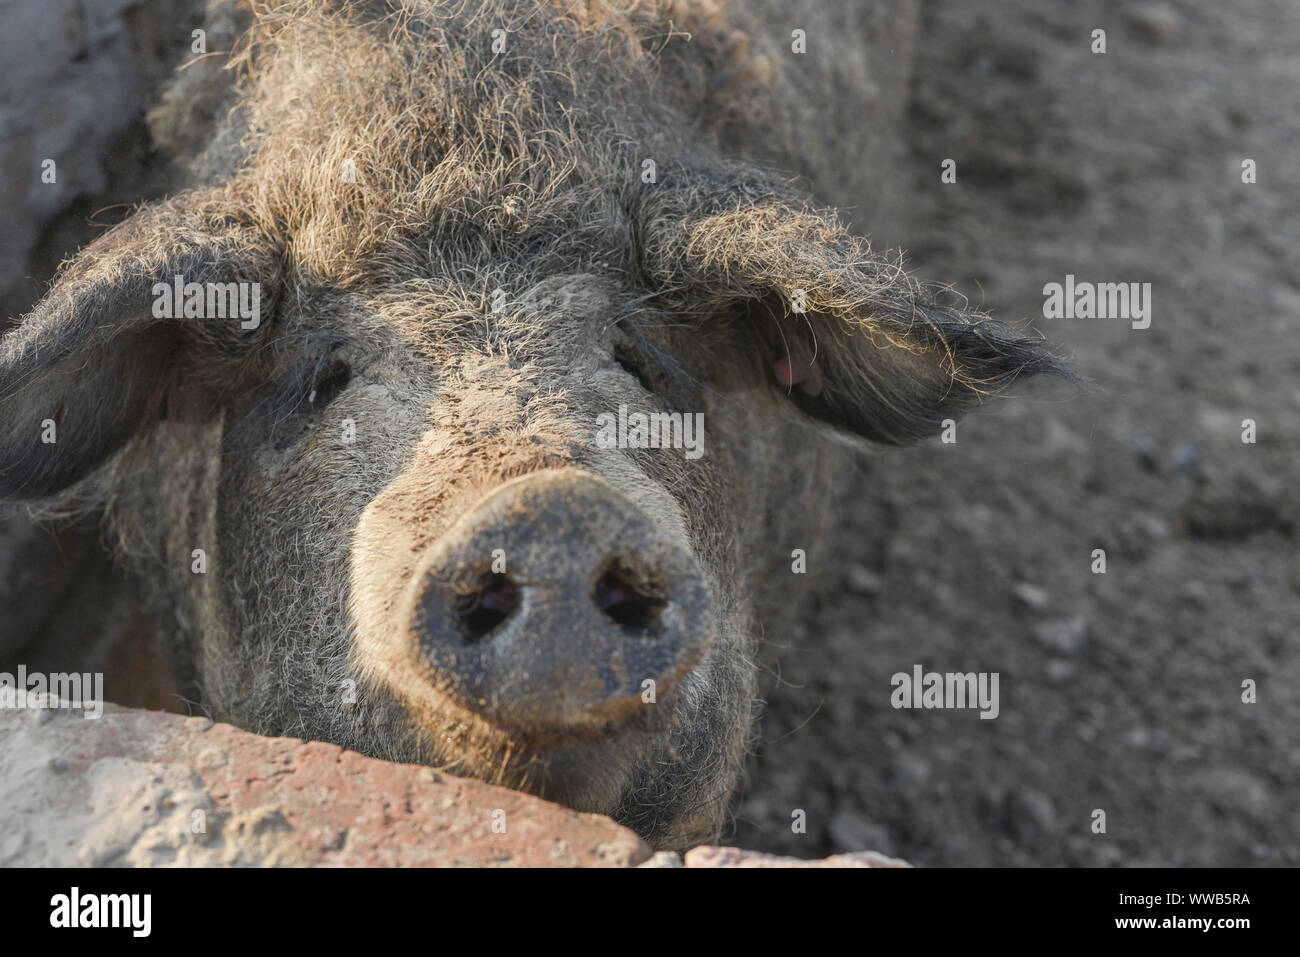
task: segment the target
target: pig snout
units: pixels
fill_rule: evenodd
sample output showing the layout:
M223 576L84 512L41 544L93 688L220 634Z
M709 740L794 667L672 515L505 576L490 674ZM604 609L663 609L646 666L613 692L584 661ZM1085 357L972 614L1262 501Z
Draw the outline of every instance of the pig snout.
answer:
M602 479L574 468L533 473L506 483L477 502L431 547L412 580L408 599L410 652L436 687L462 707L499 726L534 732L575 730L619 719L653 702L698 664L713 634L709 592L700 568L686 545L658 528L649 516Z

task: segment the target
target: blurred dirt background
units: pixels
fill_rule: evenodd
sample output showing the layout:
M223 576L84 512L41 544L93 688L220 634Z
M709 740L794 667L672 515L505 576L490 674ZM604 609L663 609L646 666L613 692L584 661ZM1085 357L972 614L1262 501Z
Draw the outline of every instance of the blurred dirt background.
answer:
M45 291L59 262L128 214L136 203L161 195L168 187L165 159L151 142L144 117L171 71L190 55L190 32L202 23L203 0L0 0L0 144L0 320L23 316ZM59 526L34 526L23 508L0 505L0 669L11 673L19 662L32 671L55 672L73 668L104 673L107 699L145 707L177 707L177 702L154 690L140 695L135 683L142 675L159 674L165 669L150 620L142 613L136 584L107 558L98 523L93 516ZM57 158L52 181L43 175L45 158Z
M953 287L1003 320L1042 316L1043 285L1066 279L1153 284L1153 325L1141 331L1120 320L1036 320L1094 386L1088 391L1035 388L960 423L957 441L864 460L851 498L826 507L847 516L838 539L808 556L822 593L799 634L767 636L787 649L768 696L759 749L728 842L807 858L869 848L925 865L1300 864L1300 565L1297 560L1300 414L1300 115L1300 7L1287 0L1108 2L1101 0L923 0L904 154L879 189L897 196L872 208L899 210L866 225L878 246L903 246L917 274ZM141 120L156 86L186 51L174 43L175 24L199 23L196 0L0 0L5 91L30 91L0 103L5 156L76 155L90 159L61 165L59 186L6 195L0 242L0 306L8 317L29 309L58 261L122 213L97 211L157 195L166 182ZM85 525L60 531L45 567L0 554L0 579L32 599L6 609L11 621L45 621L48 671L66 667L59 636L74 636L88 608L133 629L129 586L108 565L91 577L65 573L97 536ZM889 676L919 663L927 670L999 672L1002 714L992 722L967 712L893 710ZM0 533L30 538L31 530L0 511ZM1091 574L1093 548L1106 549L1107 574ZM1258 183L1241 183L1242 159L1257 161ZM944 158L957 161L957 183L939 182ZM1244 418L1257 421L1258 443L1241 443ZM1258 703L1242 703L1242 680L1258 682ZM1091 53L1092 30L1106 30L1107 53ZM1091 831L1094 809L1106 811L1106 834ZM33 183L30 174L5 169L5 183ZM806 834L791 831L794 810L806 812Z
M1035 400L1004 402L959 424L956 441L865 462L841 541L811 569L836 583L790 644L768 704L751 786L737 816L733 842L807 857L866 846L925 865L1259 865L1300 863L1300 573L1296 545L1300 492L1300 7L1286 0L1193 1L1158 3L933 0L923 3L909 113L908 216L869 228L876 244L901 245L921 277L948 283L1004 320L1029 317L1094 384L1088 394L1024 389ZM1002 714L990 722L971 712L893 710L889 677L918 663L933 671L999 671ZM1153 311L1149 330L1111 319L1043 320L1043 287L1070 274L1092 282L1151 282ZM1106 549L1107 574L1091 574L1092 549ZM956 159L957 183L940 183L942 159ZM1256 160L1258 183L1242 184L1242 159ZM1242 444L1244 418L1257 421L1258 444ZM791 833L792 810L807 811L807 833ZM1107 53L1091 53L1092 30L1106 30ZM1242 681L1257 681L1258 703L1242 703ZM1106 811L1106 835L1091 833L1093 809Z

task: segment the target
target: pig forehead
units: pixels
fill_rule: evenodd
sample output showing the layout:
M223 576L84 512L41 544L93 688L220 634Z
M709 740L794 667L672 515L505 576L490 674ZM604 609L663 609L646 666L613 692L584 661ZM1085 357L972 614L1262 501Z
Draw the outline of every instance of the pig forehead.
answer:
M660 480L646 472L631 455L616 449L594 450L594 430L584 415L558 415L529 420L519 429L506 428L486 433L451 427L444 420L423 432L406 460L363 513L357 532L363 537L379 528L380 538L389 533L391 520L399 517L404 528L430 541L443 530L448 520L503 481L548 468L579 468L605 480L653 520L657 527L680 541L686 540L688 526L679 503Z
M389 323L416 328L431 325L454 330L476 321L484 332L493 328L523 333L550 325L599 320L615 311L625 311L638 294L631 281L608 275L544 271L534 262L504 258L496 261L463 263L452 269L446 264L429 263L429 271L388 283L357 302L365 302L364 309ZM336 310L341 319L356 314L354 309Z

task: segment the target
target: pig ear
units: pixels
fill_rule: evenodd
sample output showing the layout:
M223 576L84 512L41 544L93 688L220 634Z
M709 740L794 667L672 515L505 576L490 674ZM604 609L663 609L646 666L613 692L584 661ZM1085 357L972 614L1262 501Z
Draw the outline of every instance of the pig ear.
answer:
M168 388L183 375L190 398L229 375L230 365L246 352L265 326L242 328L239 314L226 318L184 318L184 311L162 295L161 286L176 283L243 283L250 307L254 291L259 295L258 314L264 324L272 314L271 294L278 284L278 258L268 242L256 239L256 231L222 212L216 196L188 195L146 207L93 242L63 267L48 295L13 329L0 338L0 498L32 500L55 494L86 476L144 426L161 415Z
M1039 340L1019 336L979 315L942 304L903 272L900 264L874 256L866 240L848 233L832 212L811 209L785 194L782 185L753 180L721 188L708 179L680 188L663 189L643 210L639 235L643 269L671 313L715 319L740 314L763 356L767 371L806 415L879 444L903 444L940 432L944 420L1001 391L1022 375L1048 373L1073 378Z

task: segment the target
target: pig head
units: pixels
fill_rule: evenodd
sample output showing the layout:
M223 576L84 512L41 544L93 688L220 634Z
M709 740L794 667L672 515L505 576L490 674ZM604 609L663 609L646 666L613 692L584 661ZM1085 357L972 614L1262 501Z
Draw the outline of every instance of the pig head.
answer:
M323 739L391 760L424 762L616 816L660 847L683 847L718 834L743 763L754 715L762 642L792 605L791 550L813 546L844 445L875 448L918 440L1022 374L1060 371L1041 345L936 299L783 177L730 158L719 133L691 120L693 78L721 54L707 46L665 53L658 7L576 14L557 4L383 4L298 2L261 9L234 50L229 100L189 153L192 188L139 210L69 261L40 305L0 341L0 495L9 500L106 507L123 553L148 584L183 687L215 717L260 732ZM177 127L194 126L193 102L171 96ZM662 67L673 56L689 68L666 88ZM212 286L242 294L214 311ZM652 415L663 441L643 441Z

